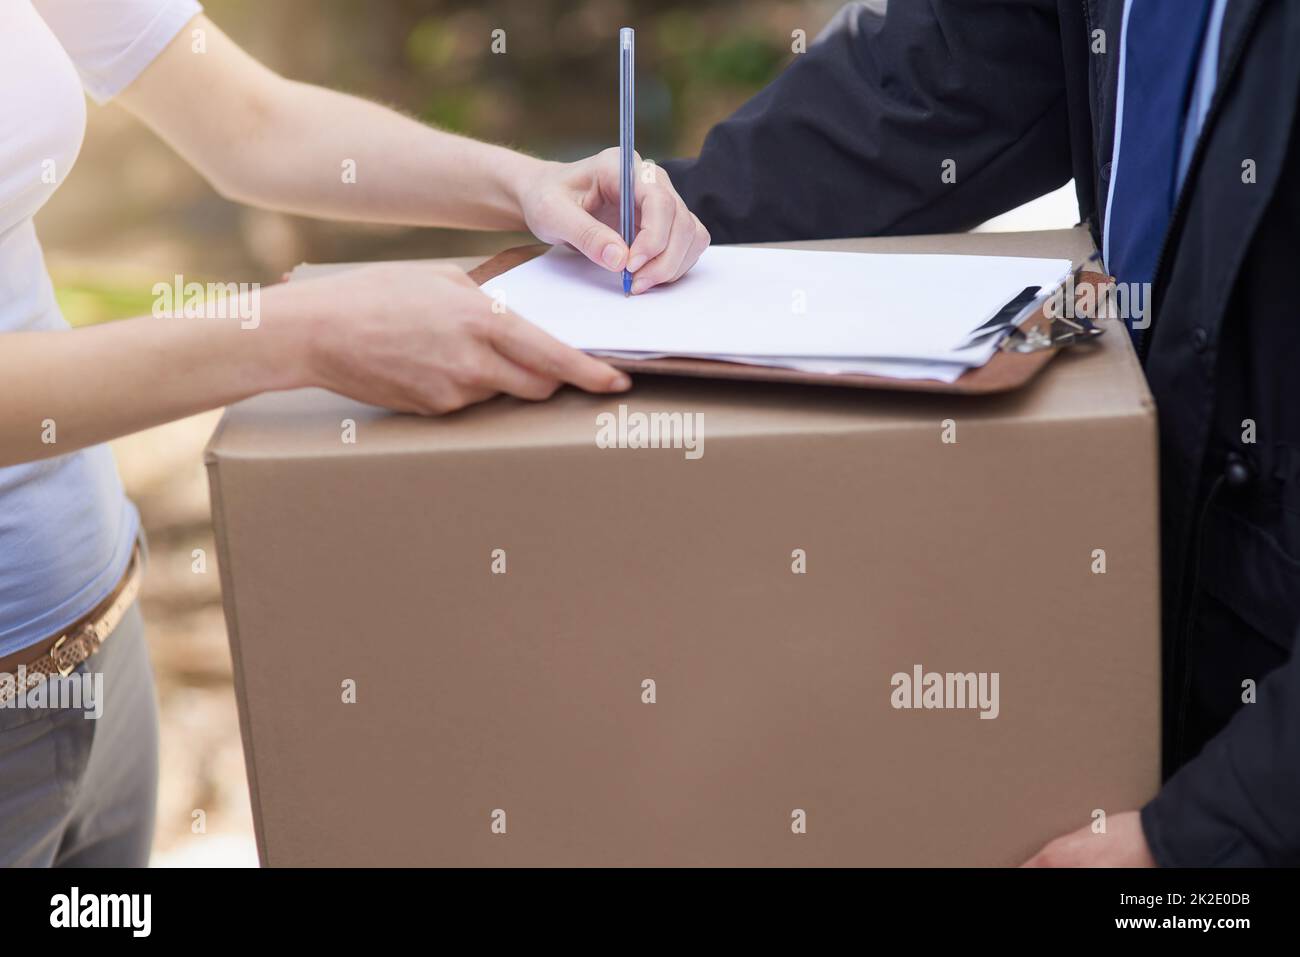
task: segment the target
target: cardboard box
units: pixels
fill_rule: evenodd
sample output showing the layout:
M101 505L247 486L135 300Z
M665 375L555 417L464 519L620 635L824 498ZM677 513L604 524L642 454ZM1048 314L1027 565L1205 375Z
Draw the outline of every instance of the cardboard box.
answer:
M1094 351L1061 356L1025 390L996 398L947 397L642 377L629 395L597 398L568 389L543 405L502 398L440 420L390 415L317 390L265 396L229 409L206 454L259 852L267 865L995 865L1019 863L1051 837L1145 802L1158 788L1159 676L1155 418L1152 403L1126 336L1114 326ZM1085 257L1091 248L1083 231L805 244L864 250L959 251ZM637 428L637 413L681 413L680 424L704 423L693 448L601 448L598 438Z

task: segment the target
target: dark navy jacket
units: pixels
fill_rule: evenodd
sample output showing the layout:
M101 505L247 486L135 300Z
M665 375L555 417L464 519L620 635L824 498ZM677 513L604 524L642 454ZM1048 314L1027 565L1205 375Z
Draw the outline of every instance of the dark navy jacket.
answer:
M1300 621L1300 293L1300 192L1300 0L1231 0L1224 26L1218 90L1161 255L1143 360L1160 419L1164 664L1164 787L1141 815L1156 860L1165 865L1300 864L1300 654L1291 655ZM819 39L765 90L710 132L698 159L664 164L679 192L720 243L964 230L1075 178L1080 209L1100 249L1113 139L1123 0L889 0L847 6ZM956 160L956 184L937 175L945 159ZM1242 703L1247 679L1257 682L1255 703Z

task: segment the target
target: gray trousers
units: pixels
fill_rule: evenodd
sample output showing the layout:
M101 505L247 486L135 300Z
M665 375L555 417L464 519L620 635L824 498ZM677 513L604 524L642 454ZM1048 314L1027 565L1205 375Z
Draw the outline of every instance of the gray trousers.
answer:
M102 674L101 694L78 708L0 709L0 866L143 866L147 863L153 836L158 777L158 720L154 685L139 608L135 604L97 652L72 673L91 676L82 686L92 688ZM87 720L87 711L101 716Z

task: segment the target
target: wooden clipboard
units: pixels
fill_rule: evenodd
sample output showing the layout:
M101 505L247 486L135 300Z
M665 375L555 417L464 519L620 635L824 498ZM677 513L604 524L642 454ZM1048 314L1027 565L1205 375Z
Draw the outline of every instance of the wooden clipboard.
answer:
M641 360L601 357L608 364L633 374L650 374L887 390L953 394L991 394L1015 390L1029 382L1061 351L1059 346L1026 353L999 350L985 365L968 370L952 383L935 380L909 380L857 374L827 374L694 358L662 358ZM546 252L549 247L543 244L533 244L505 250L470 271L468 276L480 285ZM1088 284L1104 285L1112 280L1097 272L1083 272L1075 282L1076 290ZM1029 329L1042 323L1049 323L1045 303L1038 313L1030 315L1020 325L1020 329Z

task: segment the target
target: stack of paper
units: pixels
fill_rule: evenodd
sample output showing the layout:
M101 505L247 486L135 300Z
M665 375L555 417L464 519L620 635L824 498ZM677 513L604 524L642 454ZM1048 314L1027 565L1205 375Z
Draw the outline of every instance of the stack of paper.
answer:
M828 373L855 373L952 382L968 369L988 362L1006 329L1004 318L1019 320L1062 284L1071 268L1070 260L979 256L850 253L721 246L708 249L683 279L629 298L623 296L619 276L595 266L570 249L556 248L487 282L483 291L562 341L590 353L628 358L693 357ZM1007 309L1018 297L1021 308ZM999 316L996 328L986 325Z

